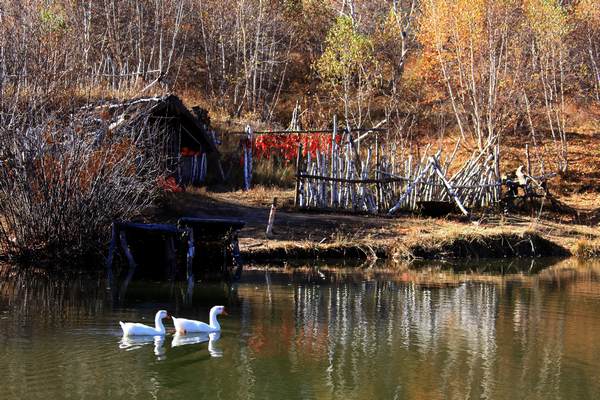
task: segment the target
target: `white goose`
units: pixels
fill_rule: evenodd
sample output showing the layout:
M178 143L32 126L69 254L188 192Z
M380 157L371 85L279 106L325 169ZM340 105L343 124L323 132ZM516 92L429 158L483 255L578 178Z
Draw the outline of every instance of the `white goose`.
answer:
M195 332L204 332L208 333L213 332L217 332L221 330L221 328L217 318L218 315L228 315L226 311L224 306L215 306L210 309L209 319L210 325L200 321L172 317L173 322L176 329L177 333L182 334L190 333Z
M161 320L170 316L168 314L166 310L161 310L156 313L155 318L155 328L144 324L138 323L129 323L119 322L123 331L123 336L163 336L166 334L166 330Z

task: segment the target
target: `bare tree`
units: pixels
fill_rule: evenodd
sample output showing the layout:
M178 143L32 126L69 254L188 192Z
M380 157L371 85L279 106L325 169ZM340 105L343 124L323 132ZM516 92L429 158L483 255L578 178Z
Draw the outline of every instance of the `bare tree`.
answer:
M138 119L135 124L115 129L93 115L79 114L65 120L53 114L38 115L22 115L7 128L0 128L0 164L0 217L0 245L12 256L41 263L46 260L82 265L100 254L108 235L110 223L116 219L128 219L136 216L156 199L159 192L157 179L164 171L161 141L164 136L161 127L147 119Z

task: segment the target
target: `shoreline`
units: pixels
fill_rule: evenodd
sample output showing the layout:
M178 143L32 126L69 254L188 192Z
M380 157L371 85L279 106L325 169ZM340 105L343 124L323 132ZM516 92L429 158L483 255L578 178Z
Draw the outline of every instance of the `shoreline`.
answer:
M352 261L363 262L381 260L404 262L409 262L423 260L442 260L455 261L484 259L489 260L511 258L530 258L551 257L568 258L572 257L587 258L600 258L600 253L596 252L587 256L581 253L564 247L534 232L526 232L522 234L499 234L481 235L477 237L458 237L436 241L431 239L425 244L413 243L408 245L402 242L370 244L364 243L342 244L299 243L282 241L251 247L241 248L241 254L244 260L251 263L284 263L287 257L307 261Z
M155 213L154 217L163 220L174 220L183 215L238 218L246 221L246 226L239 232L241 256L248 262L272 262L285 263L288 258L312 260L368 261L378 259L405 261L417 260L518 258L529 257L600 257L600 230L596 224L581 224L566 216L548 213L535 217L520 214L508 215L479 215L476 219L466 220L461 216L450 216L443 218L431 218L408 214L392 217L297 210L293 208L293 191L259 187L247 192L239 191L222 193L203 190L172 194ZM280 206L276 214L272 236L267 237L265 231L273 197L277 197Z

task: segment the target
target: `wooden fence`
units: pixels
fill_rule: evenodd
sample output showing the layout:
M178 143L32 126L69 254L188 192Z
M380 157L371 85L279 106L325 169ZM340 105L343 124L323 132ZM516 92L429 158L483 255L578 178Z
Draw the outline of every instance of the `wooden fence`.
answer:
M326 152L317 151L314 155L304 151L301 144L298 146L295 205L300 208L333 209L373 213L394 213L400 210L418 210L424 203L441 202L452 203L465 215L469 214L468 209L494 205L500 201L501 191L498 148L490 144L482 151L477 151L459 168L452 168L457 149L445 159L441 151L429 155L430 146L426 148L423 156L419 158L409 155L400 160L394 147L384 145L380 139L380 131L354 132L343 130L340 139L334 122L331 138L330 151ZM365 141L367 134L373 139L369 145L360 145L360 140Z
M499 150L495 139L491 140L484 149L475 151L465 163L457 167L455 162L458 146L447 156L440 150L434 153L428 145L419 157L412 154L400 156L395 145L388 143L386 129L378 128L350 130L346 128L338 131L337 122L334 118L328 150L307 151L300 142L297 149L296 170L295 203L297 208L338 210L379 214L393 214L401 210L418 211L427 203L443 203L454 206L464 214L469 215L469 209L493 206L500 203L502 182L499 167ZM244 132L234 132L244 136L242 143L244 178L244 189L250 189L252 178L252 138L258 134L282 134L323 133L327 130L295 130L264 132L255 132L248 126Z

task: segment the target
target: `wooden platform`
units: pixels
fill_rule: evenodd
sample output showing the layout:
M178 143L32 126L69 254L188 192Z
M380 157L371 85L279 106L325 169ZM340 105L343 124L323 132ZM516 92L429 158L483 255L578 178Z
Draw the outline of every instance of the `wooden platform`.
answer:
M106 263L107 273L111 282L113 278L113 262L119 246L129 266L125 281L127 285L137 270L148 275L159 276L171 280L184 278L190 283L199 277L215 277L226 280L237 280L241 276L243 265L239 251L238 232L246 223L239 219L184 217L179 219L176 225L117 221L112 224L112 235ZM156 255L162 253L162 258ZM197 257L200 253L203 257Z

